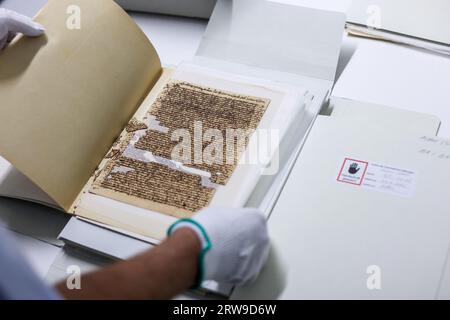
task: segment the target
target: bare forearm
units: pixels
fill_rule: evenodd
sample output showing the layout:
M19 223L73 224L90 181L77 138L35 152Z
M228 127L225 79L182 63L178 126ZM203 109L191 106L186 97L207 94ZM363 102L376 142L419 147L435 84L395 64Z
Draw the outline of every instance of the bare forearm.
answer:
M68 290L65 283L61 283L57 287L61 294L68 299L168 299L191 287L194 283L197 271L198 257L201 247L198 237L192 230L185 228L176 231L172 236L159 246L131 260L118 263L82 277L80 290Z

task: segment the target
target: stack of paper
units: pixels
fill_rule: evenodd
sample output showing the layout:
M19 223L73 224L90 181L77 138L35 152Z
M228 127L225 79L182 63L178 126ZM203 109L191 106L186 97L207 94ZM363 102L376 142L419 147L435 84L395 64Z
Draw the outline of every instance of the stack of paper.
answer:
M385 40L421 48L442 54L450 54L450 30L448 27L448 13L450 9L450 2L446 0L398 0L394 1L388 0L358 0L353 2L350 10L348 14L348 29L350 33L354 35L363 36Z

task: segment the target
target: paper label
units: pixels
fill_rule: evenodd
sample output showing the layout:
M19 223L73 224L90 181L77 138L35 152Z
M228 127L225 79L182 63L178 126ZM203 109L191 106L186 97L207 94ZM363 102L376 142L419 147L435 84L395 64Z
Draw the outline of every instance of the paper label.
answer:
M345 158L340 167L337 179L338 182L353 185L357 187L363 188L405 197L412 197L414 192L416 173L413 171L405 169L382 164L348 158Z

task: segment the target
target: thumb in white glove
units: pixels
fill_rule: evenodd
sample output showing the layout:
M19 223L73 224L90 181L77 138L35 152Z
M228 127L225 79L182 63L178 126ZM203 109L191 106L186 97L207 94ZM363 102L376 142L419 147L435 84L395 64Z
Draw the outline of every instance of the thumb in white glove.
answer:
M44 32L44 27L27 17L12 11L0 8L0 50L6 47L6 45L18 34L16 33L21 33L27 36L31 36L33 37L42 35Z
M169 235L179 228L188 227L195 231L201 240L203 249L200 255L198 285L204 280L213 280L222 283L237 285L241 285L253 282L260 272L267 259L269 251L269 240L266 221L262 214L257 209L232 209L208 208L201 211L192 219L182 219L175 223L168 231Z

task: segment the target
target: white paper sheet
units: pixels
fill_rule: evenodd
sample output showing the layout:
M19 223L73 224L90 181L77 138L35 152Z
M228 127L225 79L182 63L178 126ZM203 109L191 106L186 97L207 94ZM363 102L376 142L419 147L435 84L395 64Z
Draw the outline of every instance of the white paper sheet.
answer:
M400 299L412 298L433 299L437 296L450 239L450 223L448 194L450 177L449 165L450 157L450 141L410 133L392 132L374 124L366 123L356 123L353 119L326 117L319 117L305 145L270 219L269 229L272 239L285 263L286 283L279 298L296 299ZM338 179L345 158L356 159L363 171L362 161L371 164L382 164L392 170L407 170L415 175L415 181L410 181L411 175L405 178L390 174L381 178L391 181L377 186L382 189L371 189L366 185L343 183ZM251 298L258 295L257 288L275 286L268 277L248 287L237 289L232 296L238 298ZM381 269L381 290L370 290L370 271L375 266ZM400 185L406 186L410 193L407 197L392 191ZM275 273L275 268L264 272Z
M416 37L443 43L450 45L450 30L448 22L448 17L450 10L450 2L446 0L354 0L349 11L348 21L364 25L370 24L375 22L378 29L382 29Z

